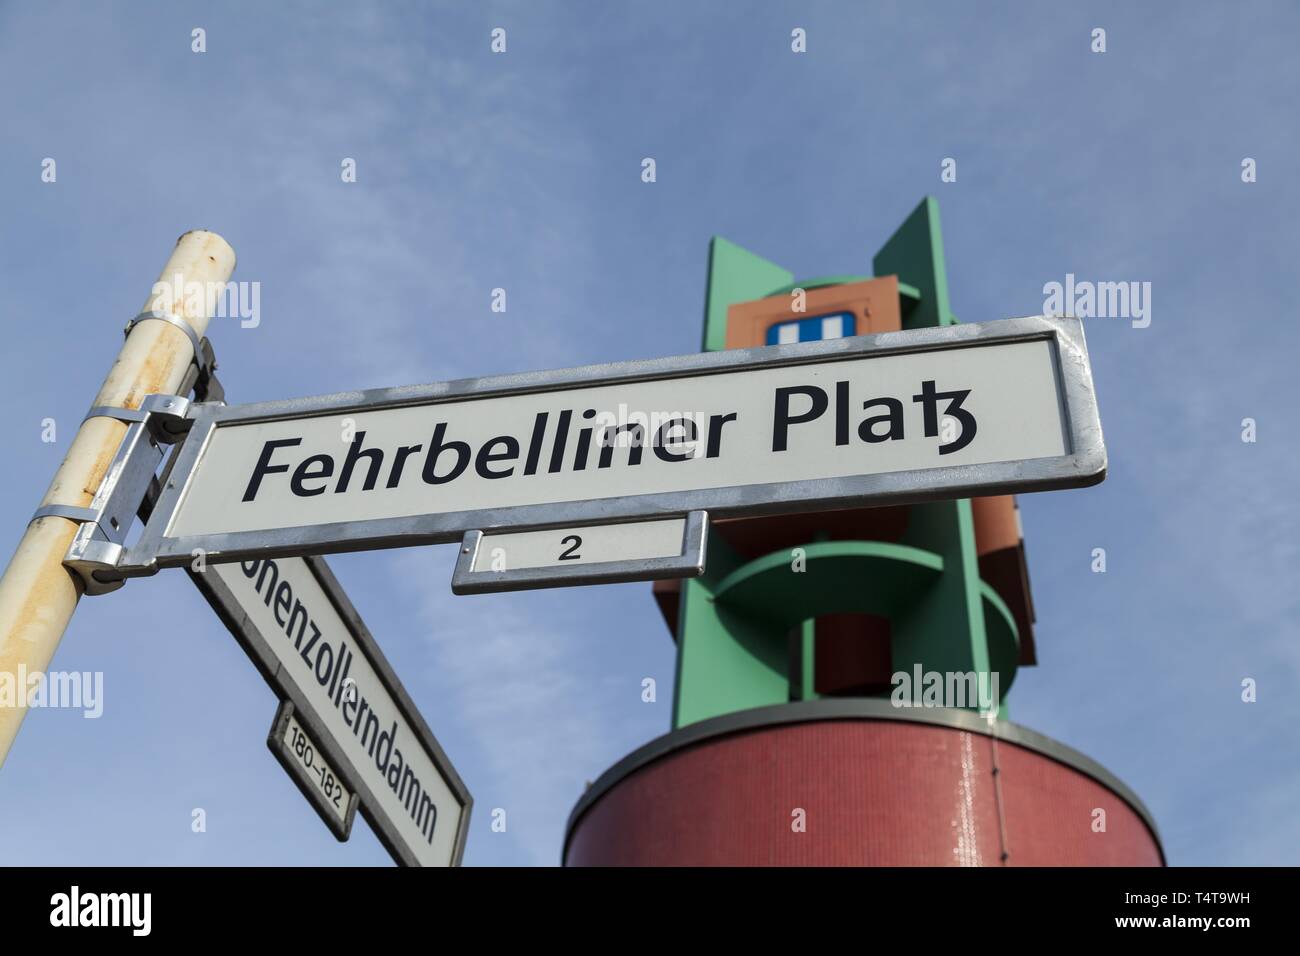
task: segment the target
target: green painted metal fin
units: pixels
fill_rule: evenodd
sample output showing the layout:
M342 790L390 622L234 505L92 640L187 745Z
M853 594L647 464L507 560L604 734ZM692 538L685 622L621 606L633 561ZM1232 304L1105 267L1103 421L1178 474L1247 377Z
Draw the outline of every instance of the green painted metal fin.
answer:
M788 642L774 637L770 629L757 620L715 604L706 582L697 578L683 581L673 721L674 728L724 714L756 707L787 703L790 697Z
M873 258L873 269L877 276L896 274L901 282L913 287L919 292L920 302L904 316L904 328L928 327L952 324L938 205L934 197L926 197Z
M719 236L714 236L710 243L702 351L721 350L725 347L727 308L732 304L764 297L793 282L792 273Z
M672 718L673 728L730 712L788 702L790 696L788 643L773 639L772 630L758 621L719 605L714 599L718 584L733 573L743 562L720 535L711 535L705 575L682 581L677 630L677 665Z
M914 506L903 544L935 552L943 557L943 574L935 585L894 619L893 642L893 664L895 671L909 671L918 663L927 671L950 672L985 672L990 666L974 538L973 520L969 500L962 499Z

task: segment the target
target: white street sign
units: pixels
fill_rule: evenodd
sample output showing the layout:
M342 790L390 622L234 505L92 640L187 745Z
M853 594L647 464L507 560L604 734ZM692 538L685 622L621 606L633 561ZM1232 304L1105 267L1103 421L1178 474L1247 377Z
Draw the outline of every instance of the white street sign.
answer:
M1103 480L1106 461L1081 324L1076 319L1036 317L552 372L241 406L198 406L176 468L144 533L120 567L129 576L188 561L196 548L216 562L249 556L380 548L455 540L465 533L598 523L707 510L718 518L1082 486Z
M293 715L337 777L358 794L362 814L395 859L408 865L454 865L461 860L472 798L352 606L321 558L289 557L213 566L189 574L271 685L293 705Z
M453 593L461 594L697 576L704 572L707 513L695 512L688 516L593 526L570 526L533 531L496 533L468 532L462 544L452 582Z

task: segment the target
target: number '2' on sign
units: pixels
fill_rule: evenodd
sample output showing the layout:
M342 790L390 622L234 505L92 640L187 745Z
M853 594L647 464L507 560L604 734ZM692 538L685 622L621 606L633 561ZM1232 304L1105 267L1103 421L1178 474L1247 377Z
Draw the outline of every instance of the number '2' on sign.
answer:
M567 586L699 575L702 571L707 515L702 511L685 516L599 525L510 532L470 532L465 536L453 580L453 591L462 594L556 586Z

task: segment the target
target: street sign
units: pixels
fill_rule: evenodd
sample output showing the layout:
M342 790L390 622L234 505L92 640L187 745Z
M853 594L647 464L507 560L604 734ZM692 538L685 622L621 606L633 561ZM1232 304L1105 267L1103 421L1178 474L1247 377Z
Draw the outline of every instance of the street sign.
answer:
M322 558L259 559L189 571L192 579L281 699L293 704L292 718L346 790L357 793L360 811L395 860L405 865L458 865L463 852L472 800L468 791Z
M1104 479L1106 459L1081 322L1072 318L1031 317L762 348L238 406L200 404L191 408L192 427L143 535L116 567L127 576L188 563L199 550L211 561L403 546L459 540L468 530L497 531L598 523L707 510L718 518L1086 486Z
M701 511L682 517L592 526L570 526L533 531L496 533L468 532L463 541L451 582L453 593L463 594L699 576L704 572L708 514Z
M268 747L301 792L340 841L345 841L349 838L357 804L357 795L345 786L339 773L328 762L321 747L295 717L293 704L287 700L280 702L267 741Z

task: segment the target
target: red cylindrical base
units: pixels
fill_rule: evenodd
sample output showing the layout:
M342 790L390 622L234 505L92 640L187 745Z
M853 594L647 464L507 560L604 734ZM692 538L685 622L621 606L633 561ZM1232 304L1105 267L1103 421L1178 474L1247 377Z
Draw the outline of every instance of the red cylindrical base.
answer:
M582 798L569 820L564 859L565 865L684 865L1161 866L1164 857L1149 813L1127 788L1089 758L1033 732L1005 722L991 726L969 712L931 709L897 710L882 700L818 700L742 712L692 725L644 746L602 776Z

